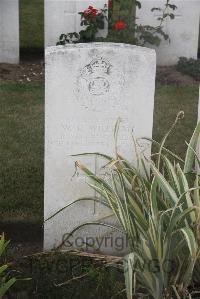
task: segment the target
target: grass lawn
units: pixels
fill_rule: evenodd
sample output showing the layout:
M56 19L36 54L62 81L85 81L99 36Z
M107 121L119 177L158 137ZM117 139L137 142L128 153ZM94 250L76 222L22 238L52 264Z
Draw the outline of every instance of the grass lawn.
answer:
M42 84L30 83L21 83L6 81L0 82L0 96L1 100L0 105L0 166L0 207L1 215L0 222L37 222L42 220L43 208L43 140L44 131L43 120L44 116L43 111L43 99L44 89ZM173 122L178 111L185 110L185 118L177 127L174 134L169 140L169 147L183 156L185 150L184 141L189 139L195 126L197 119L198 91L198 85L194 86L182 86L178 89L174 86L163 86L159 85L156 89L155 109L154 118L154 139L160 140Z
M20 14L19 18L20 22L20 46L23 51L36 52L43 50L44 44L44 0L19 0L19 10Z
M39 84L20 83L5 81L0 83L0 141L0 166L0 206L1 216L0 221L12 221L16 222L25 220L29 222L36 221L41 221L43 212L43 126L43 87Z
M154 118L153 137L156 141L160 141L173 123L179 111L184 111L185 116L183 120L179 121L179 122L175 129L173 134L171 134L167 142L168 148L175 152L183 158L186 150L186 146L185 141L189 141L196 125L197 121L199 90L199 85L197 84L193 86L189 86L184 85L177 87L174 85L157 86L156 91L154 113Z

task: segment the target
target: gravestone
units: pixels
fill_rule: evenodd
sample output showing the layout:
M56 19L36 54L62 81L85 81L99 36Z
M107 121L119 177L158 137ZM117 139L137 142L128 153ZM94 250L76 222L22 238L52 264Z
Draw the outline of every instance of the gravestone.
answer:
M71 157L71 155L83 153L98 152L114 156L114 128L117 118L120 117L121 121L118 139L119 152L132 162L136 161L134 154L134 147L132 139L132 130L135 137L147 137L151 138L152 134L154 99L156 58L154 50L130 45L106 43L90 43L53 47L46 48L46 78L45 147L45 187L44 218L47 219L57 211L77 199L95 195L87 185L85 177L75 172L75 161L79 160L96 173L101 173L102 160L94 156ZM115 223L110 210L104 208L99 204L84 201L76 204L64 210L53 218L45 223L44 244L45 249L50 249L61 244L63 234L69 233L76 227L87 222L98 221L110 224ZM82 238L97 238L103 242L98 251L114 254L120 254L118 246L121 241L116 233L110 229L88 224L76 233L76 242L72 241L72 245L79 248ZM143 144L146 155L150 155L152 147L148 144ZM69 248L65 245L64 249Z
M177 63L179 57L197 58L198 46L199 30L200 0L174 0L169 3L177 5L177 9L175 11L169 10L175 15L175 19L171 20L169 17L164 21L163 25L163 29L169 36L171 41L162 39L162 41L159 47L148 45L150 47L155 49L157 54L157 64L162 65L173 65ZM137 10L137 23L144 25L158 26L160 22L158 18L162 16L162 12L158 11L151 12L152 7L158 7L162 9L165 7L166 0L141 0L142 8Z
M1 0L0 3L0 63L19 63L19 5L18 0Z
M105 4L107 3L107 0L90 0L92 1L86 0L45 0L45 47L50 46L54 46L58 42L59 38L62 33L78 32L84 28L80 26L80 22L81 18L78 13L86 10L88 6L92 6L98 9L103 9ZM107 28L104 30L100 30L99 36L105 37L107 33Z

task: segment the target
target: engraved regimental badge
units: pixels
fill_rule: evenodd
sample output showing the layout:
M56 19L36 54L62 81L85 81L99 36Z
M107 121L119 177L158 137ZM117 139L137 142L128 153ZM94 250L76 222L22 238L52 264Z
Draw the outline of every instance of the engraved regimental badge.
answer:
M105 94L109 91L110 87L109 78L110 70L112 66L108 61L102 58L98 58L93 60L81 70L81 76L85 81L86 79L88 89L91 95L103 95Z

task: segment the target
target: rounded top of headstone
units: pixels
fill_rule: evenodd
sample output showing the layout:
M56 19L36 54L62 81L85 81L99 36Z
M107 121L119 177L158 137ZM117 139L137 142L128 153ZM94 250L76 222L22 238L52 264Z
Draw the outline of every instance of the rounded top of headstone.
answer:
M117 49L121 50L126 49L131 49L138 52L145 54L154 54L155 56L155 50L144 47L129 44L121 43L101 42L96 42L92 43L83 43L71 44L67 44L63 46L55 46L47 47L45 51L45 55L50 55L52 54L65 52L70 50L87 49L105 49L109 48L114 50Z

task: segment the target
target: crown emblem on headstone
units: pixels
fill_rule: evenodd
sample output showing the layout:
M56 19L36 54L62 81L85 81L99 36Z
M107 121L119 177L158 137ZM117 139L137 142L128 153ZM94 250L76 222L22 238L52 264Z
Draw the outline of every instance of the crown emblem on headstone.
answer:
M110 73L111 64L106 60L101 57L102 58L97 58L93 60L81 70L81 77L87 81L88 85L88 89L91 94L96 95L100 95L104 94L109 91L109 89L110 85L107 77Z
M92 72L94 73L99 72L97 73L108 74L109 72L109 68L110 70L111 64L109 62L102 58L97 59L93 60L90 64Z

